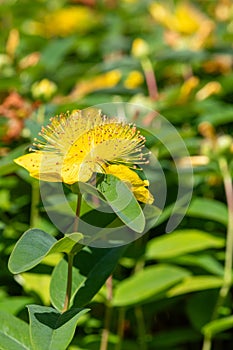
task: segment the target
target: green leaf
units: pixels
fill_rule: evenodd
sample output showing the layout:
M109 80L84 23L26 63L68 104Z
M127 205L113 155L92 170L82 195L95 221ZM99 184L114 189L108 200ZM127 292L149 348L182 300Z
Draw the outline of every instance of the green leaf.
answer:
M15 246L10 257L8 265L10 271L15 274L28 270L40 263L42 259L46 256L48 252L53 245L53 244L57 242L55 238L43 231L38 229L30 229L26 231L18 241Z
M222 104L224 103L215 106L214 107L212 102L212 106L211 111L207 112L202 114L200 118L197 119L198 124L204 121L205 122L210 122L213 126L217 126L222 125L229 123L232 123L233 119L233 112L231 106L230 106L227 104ZM214 108L217 107L216 109Z
M216 320L212 321L207 324L202 328L202 332L206 335L210 336L211 337L216 334L220 333L226 330L233 328L233 316L229 316Z
M194 293L193 294L188 296L186 300L186 310L188 318L194 329L196 329L200 332L203 326L210 322L216 303L218 296L219 291L216 289L208 289L210 290L206 290Z
M197 197L192 200L186 214L188 216L206 219L216 221L225 225L227 225L228 221L228 215L227 208L225 204L216 200L204 198L199 198Z
M118 284L115 291L115 296L113 302L114 306L124 306L147 302L160 293L166 291L170 287L189 275L190 274L188 270L170 265L164 265L160 265L147 267L140 271L138 273L119 283Z
M168 297L172 297L192 292L197 291L212 289L221 287L223 282L223 279L219 277L211 276L207 276L201 275L203 276L190 276L188 277L183 281L168 291L167 295Z
M48 41L48 42L47 46L43 49L41 57L41 63L45 65L46 69L51 72L55 72L58 67L62 62L66 53L70 50L74 43L75 39L73 37L69 37L67 38L57 39ZM49 59L53 56L53 60Z
M78 182L78 188L80 192L84 195L90 194L91 195L97 198L102 202L106 204L106 202L103 197L101 193L98 191L96 187L88 183ZM73 186L76 184L72 185Z
M29 333L29 328L28 324L14 316L5 312L0 311L0 346L1 350L32 350Z
M0 301L0 309L1 311L5 311L12 314L16 314L24 308L26 304L32 303L33 299L34 298L22 296L11 296L9 297L2 298L4 299Z
M199 341L201 340L201 334L189 328L184 327L176 329L174 325L172 329L168 329L164 331L157 332L157 334L153 336L153 337L150 343L151 348L156 349L170 349L182 349L181 344L185 344L190 343L194 344ZM180 347L176 348L179 344Z
M18 241L15 246L10 257L8 265L10 271L15 274L20 273L26 271L39 264L47 255L55 253L64 252L68 253L72 251L74 253L79 250L83 247L78 243L83 237L82 234L78 233L67 234L61 239L57 241L54 237L43 231L38 229L30 229L26 231Z
M184 255L169 259L169 262L171 262L175 264L178 264L190 266L198 266L213 274L220 275L218 276L223 276L224 272L224 268L217 259L215 259L212 255L204 254L199 255L195 254L196 255Z
M65 234L65 237L64 237L56 242L52 247L49 252L49 254L62 252L67 253L71 253L69 252L75 253L79 251L83 246L78 242L83 239L83 235L80 233L72 233L70 234Z
M122 254L126 248L124 246L110 249L93 248L89 249L86 248L77 254L74 263L73 270L73 274L71 303L76 307L81 307L87 304L95 295L105 282L108 277L112 272ZM67 275L67 261L63 258L53 271L50 287L51 302L58 310L62 310L65 297L65 290Z
M210 248L220 248L224 246L224 238L214 236L206 232L198 230L192 229L188 229L186 230L178 230L153 239L149 242L147 247L146 254L146 259L166 259L186 254L187 253L204 250Z
M39 297L43 304L48 305L50 305L50 300L49 289L51 277L50 274L25 272L20 274L20 279L19 277L18 283L22 285L24 292L25 292L32 295L36 295Z
M1 73L0 86L0 91L4 91L14 89L20 89L21 87L21 83L19 77L20 76L12 76L3 77Z
M63 350L67 348L73 337L78 319L90 309L71 309L61 314L56 310L50 307L46 307L37 305L28 305L29 312L30 324L30 332L33 350Z
M99 190L103 195L113 210L124 223L130 228L135 231L140 233L144 231L145 225L145 218L141 208L137 201L132 192L124 182L120 180L116 177L112 175L106 175L104 181L101 182L98 187Z
M66 260L62 259L57 265L54 269L52 273L50 285L50 293L51 303L52 303L54 307L60 311L64 310L63 309L66 291L67 273L68 268L68 264ZM74 265L72 268L72 278L71 299L70 301L72 306L73 302L73 299L76 292L84 283L86 279L86 277L79 273L79 271Z

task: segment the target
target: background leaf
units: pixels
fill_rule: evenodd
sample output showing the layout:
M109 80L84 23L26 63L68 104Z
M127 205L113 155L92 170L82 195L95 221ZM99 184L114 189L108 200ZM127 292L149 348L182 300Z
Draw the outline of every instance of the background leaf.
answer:
M193 217L201 218L205 219L212 220L219 222L225 225L227 225L228 219L227 206L223 203L212 199L202 198L197 198L197 197L192 200L188 209L186 215Z
M150 266L145 268L136 274L123 281L119 283L116 289L114 298L113 303L116 306L127 306L146 302L160 293L165 291L171 286L177 283L181 280L189 275L188 270L170 265L159 265L155 266Z
M188 293L196 291L212 289L213 288L219 288L221 287L223 283L223 279L218 277L212 276L206 276L202 275L204 276L192 276L188 277L178 284L169 290L167 294L169 297L173 297L179 295Z
M186 230L178 230L167 234L157 238L152 239L148 244L146 255L148 259L164 259L182 255L191 252L200 251L209 248L218 248L224 246L224 238L218 237L203 231L192 229L188 229Z

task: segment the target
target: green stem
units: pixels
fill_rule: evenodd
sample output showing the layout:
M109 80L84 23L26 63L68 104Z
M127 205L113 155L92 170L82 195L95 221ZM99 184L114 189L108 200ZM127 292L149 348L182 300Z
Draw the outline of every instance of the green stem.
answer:
M40 197L39 187L39 183L38 180L34 180L34 178L31 184L31 202L30 221L30 227L34 227L37 226L39 219L39 213L38 208Z
M78 232L79 219L81 207L82 199L82 195L80 192L78 195L77 201L76 214L73 228L73 232Z
M233 187L231 175L229 169L228 164L225 158L220 158L219 162L219 166L223 177L224 186L226 197L228 209L228 224L226 240L225 261L224 273L224 277L223 284L220 290L218 302L216 307L216 311L213 316L214 319L218 317L219 308L223 305L226 298L229 292L232 282L232 275L233 253Z
M71 250L71 252L67 254L68 258L68 264L67 281L66 292L63 310L63 312L67 311L69 309L71 296L72 286L72 276L73 260L76 253L77 252L73 253ZM73 228L74 232L77 232L78 230L79 219L81 207L82 196L79 192L77 200L76 215Z
M43 125L44 124L45 116L45 105L40 105L38 109L37 116L37 120L40 125Z
M209 336L205 335L203 343L202 350L210 350L211 348L211 339L209 335L207 335Z
M72 270L73 264L74 254L70 253L68 255L68 267L67 282L66 293L65 297L64 306L62 311L64 312L68 310L70 305L71 294L72 286Z
M142 309L140 306L136 306L138 307L135 307L135 313L137 321L138 337L138 341L140 348L140 350L147 350L146 337L146 330L144 317Z
M124 329L125 313L125 309L126 308L122 307L119 309L118 324L117 334L118 336L118 340L115 347L115 350L121 350L122 346L122 342L124 335Z
M223 284L220 290L217 302L212 316L212 321L218 318L220 308L222 307L230 290L232 282L232 276L233 254L233 187L232 180L228 164L226 158L219 158L219 167L222 175L227 204L228 210L228 223L226 239L225 260ZM211 339L209 336L205 336L202 350L211 350Z
M148 57L144 57L141 61L141 65L144 72L148 90L150 98L153 100L157 100L158 98L158 92L157 83L155 75L152 64Z
M107 350L108 346L108 340L109 336L111 319L112 311L111 303L112 297L112 275L107 279L106 283L107 293L107 300L105 316L104 324L104 328L102 334L100 348L100 350Z

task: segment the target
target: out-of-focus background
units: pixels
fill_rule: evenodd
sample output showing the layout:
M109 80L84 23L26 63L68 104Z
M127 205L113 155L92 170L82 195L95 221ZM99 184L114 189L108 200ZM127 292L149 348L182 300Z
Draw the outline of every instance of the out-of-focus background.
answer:
M101 341L101 333L106 321L106 307L112 310L109 324L109 350L186 350L202 349L203 336L210 333L213 338L213 349L231 349L233 338L232 304L231 293L224 299L217 316L213 316L218 298L219 290L223 284L224 268L227 255L225 251L228 220L224 172L219 159L225 159L231 175L233 116L233 5L231 0L168 0L164 1L116 0L49 0L0 0L0 225L0 311L5 311L27 321L26 305L32 303L49 304L50 271L57 261L51 260L46 262L47 270L27 272L15 277L8 271L7 260L18 238L30 227L39 227L53 234L58 234L45 214L39 201L37 184L13 162L14 158L26 152L42 125L46 125L50 117L67 110L80 109L99 104L113 102L129 102L143 105L158 112L174 125L184 140L194 167L194 189L192 201L185 217L171 237L163 240L167 213L143 238L129 246L116 268L113 277L113 296L110 301L104 285L89 305L92 311L84 317L69 349L98 349ZM168 194L167 209L174 199L174 188L176 181L173 175L173 163L165 149L154 144L152 139L149 146L158 159L166 174ZM145 122L146 128L151 128L149 118ZM217 324L208 323L214 318Z

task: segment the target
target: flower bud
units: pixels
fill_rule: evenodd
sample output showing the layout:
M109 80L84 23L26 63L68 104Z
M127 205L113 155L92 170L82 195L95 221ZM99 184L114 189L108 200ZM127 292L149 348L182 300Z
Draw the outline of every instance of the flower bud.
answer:
M228 156L231 152L231 148L233 144L233 138L229 135L222 135L217 138L216 147L216 153L219 155L223 155Z
M34 83L31 88L32 95L34 99L45 101L49 101L53 97L57 90L57 87L55 83L47 79L42 79L41 81L37 82Z
M134 57L141 58L148 55L150 50L149 47L149 46L146 41L140 38L136 38L133 42L132 47L132 54Z

